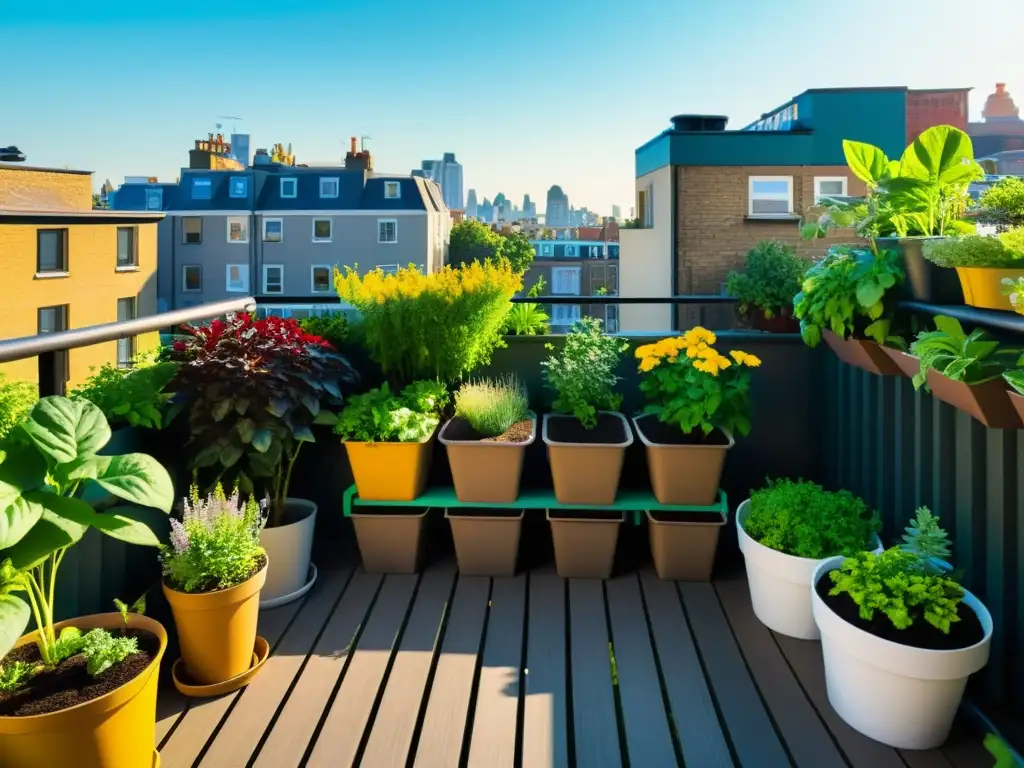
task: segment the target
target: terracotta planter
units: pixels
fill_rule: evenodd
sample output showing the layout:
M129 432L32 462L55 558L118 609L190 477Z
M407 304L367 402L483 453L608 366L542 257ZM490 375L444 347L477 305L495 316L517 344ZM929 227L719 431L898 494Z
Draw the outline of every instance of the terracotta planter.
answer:
M421 495L425 489L431 464L434 434L419 443L365 442L344 442L355 482L360 498L367 500L384 501L411 501Z
M163 584L163 591L171 607L175 622L182 658L189 682L202 685L213 685L237 677L251 667L256 639L260 592L266 580L269 560L257 574L242 583L227 589L203 593L185 593Z
M930 368L927 372L927 382L933 396L950 405L970 415L987 427L995 429L1016 429L1022 426L1021 417L1010 398L1008 386L1001 378L972 386L960 381L953 380Z
M678 506L709 506L718 498L719 484L727 451L735 444L731 435L724 435L727 440L726 444L676 444L660 441L652 429L659 424L655 416L648 415L632 419L639 436L645 447L650 480L655 497L660 504Z
M920 369L920 360L913 355L891 347L880 346L879 348L893 361L903 375L911 379L916 376Z
M463 575L499 577L515 575L524 513L520 511L491 510L492 514L463 514L457 510L446 510L445 515L451 527L459 572Z
M556 499L561 505L608 506L615 502L625 452L634 440L627 419L621 413L599 412L605 424L621 422L621 440L606 443L564 442L552 438L551 434L564 425L579 424L574 417L557 414L545 414L543 418L542 437L546 445Z
M449 439L455 419L448 421L440 431L438 439L445 446L452 474L455 492L459 501L465 503L512 503L518 498L523 464L526 448L536 440L536 415L531 413L534 428L528 440L517 443L490 441Z
M582 514L578 515L570 512L554 512L547 510L547 517L551 529L554 546L556 570L561 578L585 578L604 579L609 578L613 570L619 530L625 517L624 512L612 513L600 518L589 518Z
M657 520L648 509L646 513L648 522L649 544L658 578L665 581L709 581L712 573L720 530L727 522L727 516L722 513L708 514L694 513L675 516L670 512L658 513Z
M873 341L861 339L842 339L830 331L824 330L823 338L839 359L848 364L876 375L901 375L901 370L889 356L878 344Z
M751 325L755 329L778 334L795 334L800 332L799 321L792 316L792 307L785 307L771 318L766 317L764 311L758 308L754 308L751 313Z
M155 746L156 705L160 662L167 646L167 633L159 623L145 616L128 614L128 627L151 633L159 639L159 651L143 672L123 685L94 700L56 712L26 717L0 717L0 765L21 768L53 768L57 766L88 766L92 768L113 768L117 766L151 766L159 764ZM115 631L125 625L119 612L87 616L54 624L57 635L64 627L75 627L83 631L99 628ZM38 641L38 631L21 637L15 647Z
M893 237L889 238L876 238L877 247L898 251L902 257L906 279L899 289L904 298L941 305L958 305L964 303L964 297L955 270L939 266L927 260L923 254L923 247L927 242L944 240L944 237L910 237L902 238Z
M1009 391L1008 393L1012 404L1017 412L1020 418L1024 423L1024 396L1020 395L1013 391Z
M980 308L1008 311L1015 311L1009 296L1003 293L1004 286L1001 281L1005 278L1016 279L1024 274L1024 267L1015 269L970 267L955 267L962 287L965 304Z
M422 559L424 524L428 508L419 512L409 513L396 510L385 512L368 512L352 510L351 516L363 564L364 570L369 573L396 574L413 574L419 571Z

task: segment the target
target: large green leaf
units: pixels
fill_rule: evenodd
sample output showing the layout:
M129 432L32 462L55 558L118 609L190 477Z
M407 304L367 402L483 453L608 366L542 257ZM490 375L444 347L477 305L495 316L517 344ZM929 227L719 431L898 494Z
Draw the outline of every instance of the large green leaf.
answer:
M857 300L860 305L865 308L872 307L880 301L884 295L885 289L874 279L862 280L857 286L856 293Z
M273 439L273 435L270 429L262 428L254 431L252 438L252 445L259 452L264 453L270 448Z
M174 502L174 493L173 484L167 470L154 458L148 455L139 453L132 453L119 456L96 458L105 462L93 481L110 493L131 503L155 508L169 514Z
M948 125L932 126L918 136L910 147L906 149L900 161L900 176L913 178L934 183L948 184L967 178L964 171L974 172L971 167L974 163L972 144L968 134L956 128Z
M0 594L0 660L5 656L24 633L31 615L29 605L19 597L13 594Z
M18 497L0 512L0 551L15 545L24 538L39 521L43 513L43 508L24 497Z
M955 346L958 348L966 336L959 321L952 317L940 315L936 315L933 320L937 329L947 335Z
M23 571L37 566L56 550L76 544L86 532L86 526L46 509L40 519L27 535L5 553L11 560L15 568ZM85 504L79 500L63 498L52 494L38 494L50 496L48 503L55 506L55 500Z
M24 446L6 455L0 465L0 507L5 506L21 496L25 492L44 485L47 469L45 461L39 453L31 446Z
M91 402L81 399L72 399L56 396L40 399L33 408L23 427L39 449L56 463L69 463L80 457L96 453L106 445L111 436L111 431L103 412Z
M63 499L69 502L77 502L74 506L66 505L56 512L67 519L80 525L96 528L106 535L136 545L157 547L161 543L159 538L150 525L158 524L154 517L157 513L142 507L125 505L112 508L99 513L89 505L76 499Z
M1024 395L1024 370L1014 370L1004 372L1003 376L1007 383L1019 394Z
M883 176L889 161L884 152L879 148L867 143L843 140L843 148L847 163L853 173L860 179L871 186L876 185Z

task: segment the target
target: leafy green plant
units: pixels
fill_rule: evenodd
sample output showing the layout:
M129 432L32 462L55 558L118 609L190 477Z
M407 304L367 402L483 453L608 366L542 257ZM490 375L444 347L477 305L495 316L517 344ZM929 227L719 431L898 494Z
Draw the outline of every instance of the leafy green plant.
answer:
M979 201L978 218L983 221L1001 226L1024 226L1024 179L1018 177L1010 176L1002 179L984 192Z
M81 652L83 647L83 634L80 629L73 627L65 627L57 638L53 648L53 663L58 663Z
M915 517L909 526L905 528L904 542L901 546L902 550L916 554L926 569L934 569L933 560L945 561L951 554L951 542L946 531L940 526L938 517L932 514L929 508L921 507L916 510Z
M111 365L105 365L82 385L71 392L70 396L83 398L97 405L110 422L123 422L129 425L160 429L164 426L168 404L173 395L164 390L177 374L178 364L171 362L160 362L153 364L124 369Z
M455 415L467 420L476 432L485 437L496 437L505 433L514 425L528 418L528 398L526 390L515 376L511 375L497 380L488 379L464 384L455 394Z
M83 635L81 651L87 659L87 673L93 677L97 677L115 665L138 652L137 638L131 637L116 637L104 629L94 629Z
M261 508L253 496L242 502L237 488L229 499L220 484L207 498L200 498L198 488L193 485L188 499L183 502L182 522L171 519L171 544L161 548L160 557L165 580L173 589L190 593L227 589L243 582L257 572L265 554L259 540L264 521Z
M0 659L7 653L26 628L31 615L40 634L38 645L43 662L52 665L57 641L53 621L57 571L66 553L92 526L107 535L134 544L158 547L160 542L146 521L153 507L167 514L172 507L174 491L169 474L156 460L145 454L102 456L97 454L110 440L111 430L101 410L89 401L47 396L36 403L29 415L0 445ZM126 503L98 511L81 496L94 485Z
M113 601L116 609L120 614L125 625L127 626L129 622L129 614L144 615L146 611L146 593L143 593L136 601L129 605L115 597Z
M532 302L523 302L513 304L506 317L505 334L520 335L540 335L547 334L550 330L550 317L539 304ZM529 298L536 298L542 295L545 285L544 277L540 276L526 294Z
M920 360L921 368L912 381L917 390L926 383L927 370L933 369L950 379L972 385L980 384L1000 377L1009 370L1024 365L1024 357L1019 349L1004 347L981 329L976 329L967 335L956 318L940 315L934 318L937 331L919 333L916 340L911 344L910 352Z
M794 299L794 314L800 321L802 339L808 346L815 347L820 343L823 330L829 330L841 338L852 336L869 338L881 344L889 337L894 304L892 289L903 282L904 276L898 253L888 250L882 250L874 253L845 246L833 246L823 259L810 267L805 274L801 290Z
M38 398L38 390L37 386L28 382L13 380L8 380L5 374L0 373L0 440L4 437L27 415Z
M448 404L449 396L444 384L434 381L419 381L410 385L396 395L386 383L379 388L351 397L340 414L333 430L343 441L362 442L421 442L431 435L440 421L439 412Z
M871 548L871 538L881 527L878 517L868 507L864 501L845 490L830 492L811 482L779 480L751 494L749 514L743 524L744 531L752 538L767 547L797 557L817 559L840 555L849 557Z
M997 268L1010 268L1019 267L1024 271L1024 243L1017 249L1011 246L1018 236L1012 233L1006 233L997 236L968 235L924 243L923 254L928 260L942 267Z
M328 314L306 318L299 321L300 328L307 334L322 338L331 344L335 349L339 349L351 340L352 332L352 326L343 312L337 312Z
M1022 768L1024 764L1015 757L1013 751L1007 742L994 733L988 733L984 740L984 747L997 761L993 768Z
M20 661L6 663L0 667L0 693L11 693L22 687L36 672L36 666Z
M588 316L576 323L566 336L562 350L541 363L545 382L557 394L552 406L555 412L574 416L585 428L592 429L598 424L598 412L602 410L615 411L621 406L622 396L614 390L620 378L614 372L628 344L603 333L600 321ZM546 348L553 351L555 346L547 343Z
M752 307L761 310L768 319L792 306L794 297L800 291L804 273L809 267L808 261L798 256L793 247L780 241L763 240L748 252L743 272L729 272L725 288L728 294L738 299L740 313L747 314Z

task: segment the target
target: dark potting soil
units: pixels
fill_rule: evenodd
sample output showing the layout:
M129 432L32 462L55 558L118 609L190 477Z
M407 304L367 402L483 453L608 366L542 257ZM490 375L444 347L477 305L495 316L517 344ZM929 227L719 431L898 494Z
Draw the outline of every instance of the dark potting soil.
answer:
M465 507L463 508L451 508L447 510L447 514L451 517L467 517L486 518L509 519L519 518L522 514L522 510L518 509L477 507Z
M534 430L534 421L530 419L515 423L504 434L493 437L484 437L472 427L467 420L457 417L447 425L443 435L446 440L463 441L495 442L510 443L520 443L528 441Z
M147 631L130 629L124 634L137 639L139 651L94 678L87 674L87 658L81 654L68 658L52 669L41 672L30 679L23 687L12 693L0 693L0 716L25 716L40 715L59 711L94 700L133 680L147 668L159 651L159 639ZM4 663L19 661L31 664L39 663L41 658L36 643L31 643L10 651L4 659ZM112 632L118 636L119 629Z
M591 429L587 429L575 418L559 416L548 420L547 434L549 441L564 443L591 444L622 444L628 439L627 426L619 416L599 413L597 425Z
M560 520L567 520L580 519L608 521L618 521L623 519L623 512L618 512L606 510L573 510L557 511L551 508L549 515L551 519Z
M846 622L870 634L885 640L915 648L931 650L958 650L972 646L983 639L984 631L980 621L972 609L962 602L958 607L959 621L952 624L948 636L932 625L919 616L912 626L904 630L897 629L883 613L876 611L873 619L868 621L861 618L856 604L850 596L845 593L834 596L828 594L834 583L827 574L814 585L818 594L828 607Z
M642 419L638 419L639 428L648 441L658 444L667 445L716 445L721 446L728 445L728 439L722 431L717 429L706 436L698 429L689 434L682 432L678 427L661 422L655 416L648 416Z

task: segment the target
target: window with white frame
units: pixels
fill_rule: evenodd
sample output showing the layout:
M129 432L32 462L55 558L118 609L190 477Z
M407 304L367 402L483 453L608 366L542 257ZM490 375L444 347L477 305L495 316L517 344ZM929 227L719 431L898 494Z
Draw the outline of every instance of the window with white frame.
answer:
M210 200L212 196L212 184L211 179L205 178L193 178L191 188L191 196L193 200Z
M234 292L249 293L249 268L248 264L228 264L226 267L226 290L229 292Z
M331 242L332 236L332 219L328 218L314 218L312 224L312 242L322 242L327 243Z
M554 267L551 271L551 293L563 295L580 295L580 273L581 271L579 267Z
M546 257L551 257L553 252L553 245L549 243L545 243L540 245L541 252L541 256Z
M150 188L146 190L146 210L157 211L162 210L163 204L163 188Z
M577 256L577 246L575 245L567 244L565 247L565 257L573 257Z
M283 294L283 273L284 267L280 264L265 264L263 267L263 284L262 291L266 294Z
M283 242L283 218L265 218L263 221L263 242Z
M243 199L247 197L248 187L248 178L243 176L241 177L230 177L229 182L229 197L235 199Z
M581 319L581 309L580 305L574 305L556 304L551 306L551 325L559 327L570 327Z
M608 333L617 333L619 328L619 305L615 304L605 305L605 326L604 330Z
M320 198L339 198L340 181L339 177L324 177L319 179L319 194Z
M397 219L378 219L378 242L392 244L398 242L397 237Z
M328 265L313 265L311 268L311 292L316 293L331 293L332 266Z
M793 180L791 176L750 176L749 181L749 201L748 214L752 217L788 216L793 214Z
M227 217L227 242L244 244L249 242L249 217L233 216Z
M847 177L814 177L814 201L816 205L823 197L841 197L847 195Z
M395 181L386 181L384 186L385 196L386 199L399 199L401 195L401 186L399 182Z
M297 178L292 177L280 178L280 198L292 199L297 197Z
M185 244L201 244L202 240L203 221L202 217L182 217L182 242Z
M202 288L202 265L184 265L182 269L182 292L201 292Z

